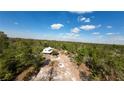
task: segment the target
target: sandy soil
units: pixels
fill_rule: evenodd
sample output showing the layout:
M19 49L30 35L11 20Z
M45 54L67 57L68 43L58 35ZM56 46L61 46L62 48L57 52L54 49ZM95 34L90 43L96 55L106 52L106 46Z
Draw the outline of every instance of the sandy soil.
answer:
M18 75L15 80L18 81L22 81L26 79L26 77L27 79L29 75L33 70L34 72L34 67L30 67L28 68Z
M50 60L49 64L48 64L43 67L42 66L39 72L35 78L32 80L44 80L45 82L45 80L49 81L47 80L54 81L78 81L82 80L80 78L80 74L78 68L76 64L70 61L70 58L66 55L61 53L60 52L58 57L57 57L50 55L46 55L46 58L49 59L50 59Z

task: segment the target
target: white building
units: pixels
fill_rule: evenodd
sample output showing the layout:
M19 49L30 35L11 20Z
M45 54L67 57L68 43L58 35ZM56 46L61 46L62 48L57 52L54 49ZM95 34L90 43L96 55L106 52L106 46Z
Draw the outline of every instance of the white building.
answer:
M49 54L53 52L53 48L49 47L45 48L44 48L42 52L42 53Z

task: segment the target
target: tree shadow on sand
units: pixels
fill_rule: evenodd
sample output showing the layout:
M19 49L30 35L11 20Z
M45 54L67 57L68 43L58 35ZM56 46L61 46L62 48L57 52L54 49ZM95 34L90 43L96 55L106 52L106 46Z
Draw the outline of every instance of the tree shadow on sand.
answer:
M46 59L48 60L45 60L43 64L40 66L43 67L49 64L50 63L50 59Z

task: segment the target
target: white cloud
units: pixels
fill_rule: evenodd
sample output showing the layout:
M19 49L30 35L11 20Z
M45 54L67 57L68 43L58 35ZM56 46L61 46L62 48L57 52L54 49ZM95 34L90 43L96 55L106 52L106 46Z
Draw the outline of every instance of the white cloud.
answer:
M81 36L79 34L71 33L66 33L66 37L71 38L75 38Z
M113 27L109 25L107 26L106 27L110 29L111 28Z
M106 33L106 35L113 35L115 33Z
M71 13L82 14L88 13L92 13L94 11L70 11Z
M99 35L101 33L97 32L94 32L91 34L95 35Z
M72 29L71 28L71 32L75 33L79 33L80 31L80 29L76 27Z
M80 38L80 34L69 32L71 33L62 33L58 35L61 40L68 41L74 41L79 39Z
M124 36L116 35L117 36L113 36L113 39L121 41L124 41Z
M110 33L106 33L106 35L119 35L119 33L114 33L108 32Z
M96 29L96 26L94 25L82 25L80 28L80 29L88 31L91 30Z
M79 20L81 21L85 21L86 19L87 18L83 17Z
M52 24L51 27L51 29L56 30L57 30L61 28L65 26L62 24Z
M90 22L91 21L90 18L87 18L83 21L86 22Z
M107 37L106 42L110 44L123 44L124 46L124 36L118 35L109 35L111 36Z
M78 19L78 21L85 22L90 22L92 20L90 18L86 18L86 17L79 16Z

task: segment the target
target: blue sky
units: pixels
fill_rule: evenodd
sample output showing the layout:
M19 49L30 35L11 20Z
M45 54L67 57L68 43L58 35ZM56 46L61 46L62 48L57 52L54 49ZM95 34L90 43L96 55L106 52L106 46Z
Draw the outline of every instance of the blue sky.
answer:
M31 38L34 39L42 39L55 40L70 41L85 42L98 43L117 44L124 44L124 12L118 11L96 11L98 12L92 11L94 12L90 11L86 12L87 11L45 11L33 12L35 11L15 12L17 11L3 12L1 10L0 15L0 31L1 31L5 32L9 37Z

